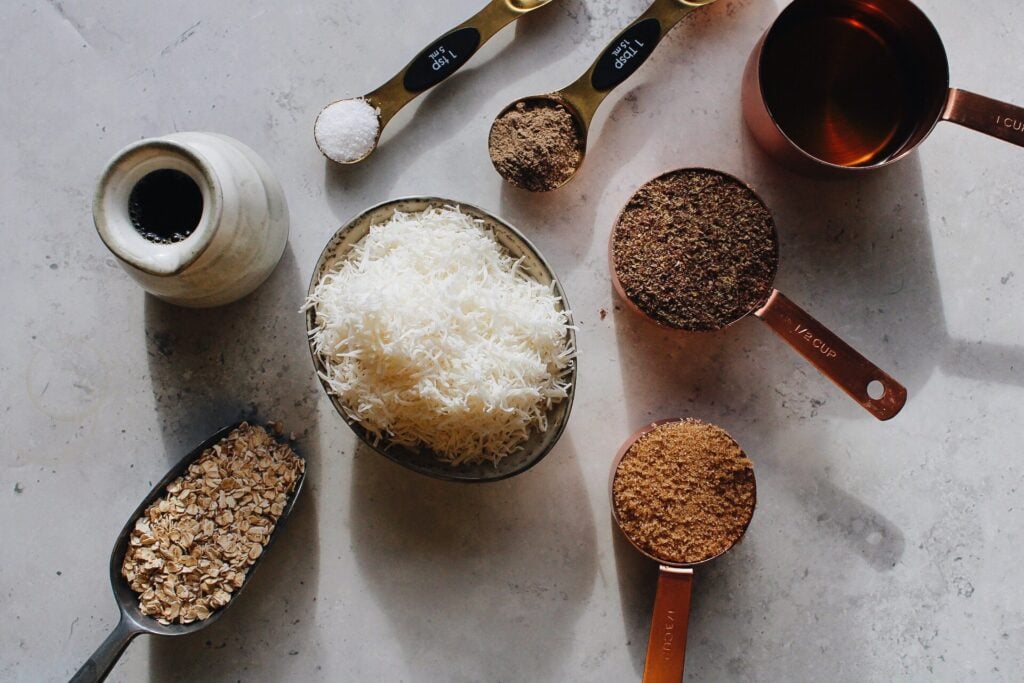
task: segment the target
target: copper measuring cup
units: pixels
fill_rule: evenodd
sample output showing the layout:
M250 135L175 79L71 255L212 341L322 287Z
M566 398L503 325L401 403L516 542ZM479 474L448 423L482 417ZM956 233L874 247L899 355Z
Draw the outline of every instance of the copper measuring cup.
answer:
M910 154L941 121L949 121L1024 147L1024 108L949 87L949 66L945 49L936 29L920 9L908 0L794 0L779 16L757 44L748 61L743 80L743 110L746 123L760 146L772 157L792 169L806 174L842 176L886 166Z
M646 557L659 564L659 575L653 611L643 678L643 683L678 683L683 679L689 615L695 568L712 562L731 550L742 538L749 526L756 504L756 480L754 480L755 498L750 507L749 516L740 534L731 542L730 546L716 556L691 564L679 564L666 561L649 553L625 531L615 501L614 486L620 463L635 443L647 434L661 426L681 420L663 420L648 425L628 439L617 454L612 464L609 480L609 492L613 520L617 528L634 548Z
M778 265L778 238L774 220L771 218L772 260L770 267L772 277L757 294L760 305L717 328L689 329L671 326L654 318L630 299L620 279L615 257L615 227L609 241L609 261L613 285L621 300L633 311L651 322L664 328L689 332L715 331L730 326L751 315L763 321L792 348L858 403L879 420L890 420L901 411L907 401L907 390L891 376L876 366L779 291L773 287ZM679 169L662 175L652 181L679 173L695 172L715 174L746 189L756 201L765 204L750 187L735 177L719 171L707 169ZM621 212L616 227L621 220Z
M317 139L317 146L327 159L343 164L354 164L363 161L375 151L385 127L398 112L418 96L445 80L463 67L489 39L510 23L531 12L551 3L554 0L490 0L486 6L471 18L444 34L424 49L403 69L383 85L362 97L378 111L379 124L374 147L361 158L350 161L335 159L326 153ZM320 115L330 105L321 110Z

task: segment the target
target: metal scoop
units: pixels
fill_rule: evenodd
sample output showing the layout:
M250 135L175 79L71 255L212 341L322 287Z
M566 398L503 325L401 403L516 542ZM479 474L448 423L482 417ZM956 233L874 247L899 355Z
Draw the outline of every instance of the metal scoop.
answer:
M228 603L212 612L209 618L186 624L163 625L154 618L143 614L139 608L139 598L121 574L122 565L135 524L153 501L165 495L167 486L185 472L206 450L222 440L243 423L240 422L221 429L191 451L158 482L132 514L119 534L112 550L109 567L111 586L120 611L120 619L113 631L71 679L71 683L91 683L105 680L110 671L133 639L143 633L165 636L181 636L197 632L216 622L230 606L234 604L273 544L290 514L301 491L305 478L305 470L300 476L262 554L250 567L242 586L234 590Z
M661 426L679 420L664 420L649 425L635 434L623 445L612 464L609 489L613 519L619 530L635 549L659 564L659 575L642 683L678 683L683 679L687 635L694 571L695 567L711 562L728 552L739 542L745 533L753 516L756 500L756 485L747 520L742 532L732 540L730 546L714 557L690 564L677 564L651 554L644 549L638 539L631 537L624 529L615 500L614 491L615 478L624 457L639 439Z
M525 97L508 105L496 118L501 117L521 103L530 106L546 102L550 106L562 105L572 114L577 123L580 153L578 165L573 173L548 189L557 189L573 178L584 162L589 128L595 113L608 95L637 71L673 27L694 10L712 4L716 0L655 0L646 12L611 41L591 67L574 83L555 93ZM536 189L527 187L507 175L502 174L506 181L524 189Z
M317 139L317 145L325 157L338 163L349 164L358 163L369 157L376 148L384 128L399 111L415 98L442 82L463 67L480 48L499 31L510 23L527 14L554 1L552 0L492 0L488 5L471 18L440 37L423 50L399 73L383 85L363 97L372 107L379 110L379 126L373 148L359 159L341 160L331 157Z
M615 229L610 240L609 255L613 284L617 292L630 309L661 326L688 331L712 331L733 325L749 315L753 315L769 325L775 333L858 403L879 420L887 420L896 416L905 405L908 391L888 374L876 366L772 286L778 267L778 238L773 219L771 227L772 248L764 252L771 263L763 263L773 278L763 283L763 291L753 293L761 305L715 328L688 329L670 326L654 319L629 298L620 280L615 260ZM691 172L716 174L727 181L744 188L760 203L765 204L749 186L731 175L708 169L681 169L667 173L660 177Z

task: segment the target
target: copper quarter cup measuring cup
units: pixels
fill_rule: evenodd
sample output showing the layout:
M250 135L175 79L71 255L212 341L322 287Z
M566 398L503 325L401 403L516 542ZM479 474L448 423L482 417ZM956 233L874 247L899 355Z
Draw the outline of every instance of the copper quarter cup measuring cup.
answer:
M696 168L672 171L656 178L639 189L620 215L613 230L609 245L610 269L615 290L630 309L661 327L688 332L716 331L730 326L751 315L763 321L789 345L875 417L883 421L895 417L906 404L907 392L902 385L859 353L773 286L778 266L778 239L774 221L763 202L749 186L731 175L713 170ZM760 278L717 319L702 325L669 322L658 318L631 298L629 286L623 282L623 272L627 265L617 263L616 250L618 234L626 213L646 189L675 176L690 177L695 175L711 179L747 203L763 210L765 220L757 224L757 233L744 234L741 239L763 243L753 265L768 276ZM742 263L736 254L725 251L717 263L707 263L710 248L724 237L710 233L718 218L699 219L695 227L680 239L690 238L703 246L694 249L696 263L690 264L674 259L659 269L655 266L653 272L661 286L678 289L675 285L695 276L689 269L711 274L711 296L724 280L742 276L744 269L749 270L752 263ZM689 210L699 217L709 210L702 204L706 191L691 202ZM661 249L660 241L648 239L646 234L638 240L645 243L642 248ZM647 262L655 262L656 256L644 256ZM693 296L705 296L706 290ZM674 236L664 241L676 241ZM736 232L730 224L729 231Z
M884 167L908 155L928 136L939 121L949 121L1024 147L1024 108L949 87L949 63L939 34L923 12L908 0L795 0L784 10L755 47L747 65L743 81L743 112L754 138L769 155L794 170L811 175L852 176L855 172Z
M612 465L609 486L612 514L616 527L636 550L659 565L659 574L642 683L678 683L683 679L690 607L695 568L714 561L736 546L750 526L756 504L756 482L751 468L749 476L754 489L742 528L728 540L728 546L714 556L690 563L674 562L650 552L636 535L631 535L624 527L623 511L616 500L615 485L623 459L640 439L662 426L681 421L677 420L665 420L651 424L634 434L620 449ZM723 433L725 438L732 439Z

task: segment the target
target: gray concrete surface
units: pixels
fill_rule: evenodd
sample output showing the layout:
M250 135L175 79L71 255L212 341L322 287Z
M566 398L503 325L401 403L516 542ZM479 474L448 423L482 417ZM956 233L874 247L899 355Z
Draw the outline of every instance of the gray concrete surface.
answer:
M472 14L482 0L139 3L125 0L9 0L0 5L3 247L0 251L0 415L4 444L0 454L0 680L45 681L68 678L116 622L107 577L108 552L118 529L152 482L199 438L246 411L282 420L299 435L311 468L310 485L286 532L237 606L215 626L193 638L135 641L111 678L117 681L638 681L656 570L619 542L611 525L606 487L610 459L631 430L652 419L694 414L729 428L757 463L760 505L744 544L698 574L690 637L688 681L1019 681L1024 664L1024 453L1024 207L1022 150L948 124L940 126L919 153L890 170L851 183L815 183L779 170L754 147L741 122L737 88L748 51L784 3L780 0L723 0L680 25L647 65L599 113L583 175L559 193L535 197L504 187L486 157L486 133L497 110L517 96L554 89L574 78L646 0L561 0L498 36L459 74L395 120L373 159L351 170L328 166L312 143L313 116L330 99L367 92L393 74L428 40ZM336 226L372 203L407 194L434 194L472 202L501 214L535 240L564 280L580 325L581 373L574 419L555 453L528 474L500 484L473 489L424 480L357 446L314 382L298 311L316 256ZM682 338L651 330L617 307L608 279L604 249L614 216L637 185L663 170L686 165L716 166L751 181L776 211L782 242L781 288L909 386L911 403L895 422L878 424L753 320L715 335ZM250 298L219 311L181 311L145 296L118 267L93 232L89 203L98 172L119 147L142 137L190 129L226 132L255 148L277 172L289 197L293 225L290 246L273 278ZM967 3L921 0L948 43L954 85L1024 103L1024 10L1013 0Z

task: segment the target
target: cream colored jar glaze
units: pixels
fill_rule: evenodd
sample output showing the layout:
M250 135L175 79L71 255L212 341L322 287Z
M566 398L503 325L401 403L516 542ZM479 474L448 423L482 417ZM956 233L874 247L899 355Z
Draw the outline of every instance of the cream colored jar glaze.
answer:
M122 266L146 291L173 304L191 307L212 307L229 303L248 295L267 279L281 258L288 239L288 212L283 190L265 162L250 148L228 136L204 132L184 132L140 141L121 150L108 165L95 194L93 210L97 232ZM149 173L167 168L189 175L201 191L204 206L197 227L186 239L174 244L158 244L145 239L133 226L129 213L129 195L137 183Z

